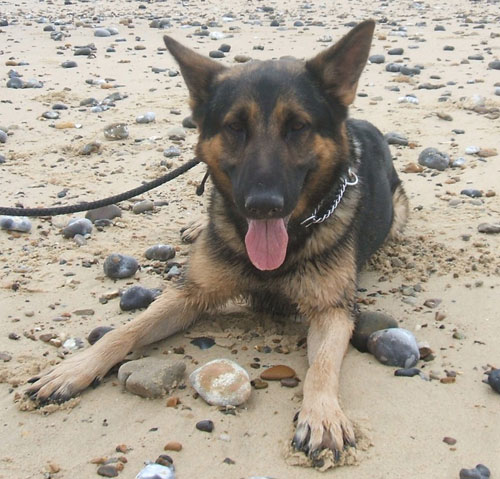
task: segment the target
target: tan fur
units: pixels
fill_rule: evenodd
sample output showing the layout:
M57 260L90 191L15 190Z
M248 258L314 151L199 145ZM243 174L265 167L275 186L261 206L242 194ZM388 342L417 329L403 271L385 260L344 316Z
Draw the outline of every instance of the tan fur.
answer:
M393 195L393 204L394 214L392 226L388 236L388 240L397 240L404 229L409 215L409 202L405 190L401 184L397 186L397 187Z

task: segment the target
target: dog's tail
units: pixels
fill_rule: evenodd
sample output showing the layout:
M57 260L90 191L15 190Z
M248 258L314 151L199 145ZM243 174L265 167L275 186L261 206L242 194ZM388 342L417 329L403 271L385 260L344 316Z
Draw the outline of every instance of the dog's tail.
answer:
M394 189L393 198L393 209L394 213L392 225L388 237L389 240L396 240L403 231L408 219L409 211L409 203L408 198L404 189L401 183Z

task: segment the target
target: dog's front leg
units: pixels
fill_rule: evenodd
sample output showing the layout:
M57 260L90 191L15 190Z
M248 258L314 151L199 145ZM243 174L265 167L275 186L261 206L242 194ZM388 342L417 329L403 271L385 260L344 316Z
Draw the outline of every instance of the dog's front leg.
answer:
M343 308L333 308L324 312L313 315L310 319L307 345L309 362L310 366L305 379L303 404L299 414L297 427L293 442L295 447L313 456L327 447L333 451L337 460L341 451L347 446L354 446L355 440L352 424L342 411L339 402L339 379L341 366L354 327L354 323L348 310Z
M185 285L181 288L170 288L151 304L147 310L131 321L109 332L90 348L65 360L46 374L29 381L33 383L25 393L42 402L52 401L59 402L67 400L103 377L113 366L121 361L134 349L154 342L174 334L179 331L186 328L197 318L199 314L213 306L221 299L220 294L202 295L201 290L191 286Z

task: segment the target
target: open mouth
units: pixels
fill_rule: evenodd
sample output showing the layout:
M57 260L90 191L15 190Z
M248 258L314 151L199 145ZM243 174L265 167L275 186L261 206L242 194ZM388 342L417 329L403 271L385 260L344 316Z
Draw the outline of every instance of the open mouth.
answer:
M248 223L248 230L245 239L246 250L250 260L256 268L263 271L268 270L273 270L279 268L284 262L286 255L288 240L287 225L290 216L283 218L265 219L261 220L253 219L247 219Z

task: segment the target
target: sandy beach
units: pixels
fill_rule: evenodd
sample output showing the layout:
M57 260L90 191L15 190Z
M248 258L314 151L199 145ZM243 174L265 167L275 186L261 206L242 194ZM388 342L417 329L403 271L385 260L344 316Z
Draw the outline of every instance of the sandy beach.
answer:
M271 321L237 304L187 330L132 355L184 360L187 374L180 387L157 399L145 399L124 390L113 371L97 389L90 389L65 404L40 407L22 397L27 379L78 352L62 345L70 338L88 349L87 336L96 326L119 326L139 313L120 310L118 292L135 285L162 289L172 287L165 262L148 260L144 253L151 245L168 244L176 248L175 267L182 269L188 258L189 246L181 241L180 230L205 211L208 196L194 193L206 170L201 164L169 184L119 204L122 215L77 242L60 234L71 218L84 218L85 213L31 219L31 232L0 230L0 479L97 478L98 463L110 459L120 466L119 478L135 478L146 462L168 453L174 461L176 479L308 479L322 477L341 479L459 479L459 471L482 463L490 469L492 478L500 477L500 395L484 382L486 370L500 367L500 233L483 232L500 224L500 5L499 1L384 2L218 1L150 2L108 0L19 2L0 0L0 129L7 134L0 143L0 206L47 207L90 201L117 194L160 176L192 158L198 132L186 127L175 140L171 134L189 114L187 91L177 66L164 47L162 36L167 34L205 55L226 43L231 49L218 61L231 67L239 54L259 60L292 56L308 59L340 38L356 23L371 17L378 21L370 55L384 55L380 62L368 61L350 115L373 122L384 133L396 132L407 140L405 145L390 145L394 163L410 197L411 213L403 242L386 246L366 268L358 288L361 309L389 314L432 350L432 360L419 362L421 377L394 377L395 368L382 365L373 356L350 347L342 368L341 399L345 412L355 422L359 448L349 457L353 465L322 469L300 466L304 459L290 449L294 416L301 404L302 383L291 389L271 381L266 389L253 389L249 401L227 415L196 397L187 377L196 367L218 357L233 359L255 379L266 367L281 364L292 367L303 382L307 368L304 323ZM132 278L113 280L104 275L103 261L113 252L136 257L141 267ZM418 166L419 153L431 146L451 158L444 171ZM128 125L129 138L112 141L104 137L104 128L117 121ZM216 345L203 351L190 342L201 335L213 338ZM144 199L154 201L153 209L136 214L132 207ZM215 423L211 434L197 430L195 423L208 418ZM136 116L154 111L155 122L138 124ZM168 441L182 443L182 451L163 451ZM98 38L94 31L106 28L117 34ZM24 89L7 86L12 77L23 83ZM167 407L168 396L179 398L176 407ZM89 155L82 154L82 147L97 144ZM389 64L404 66L407 71L390 71ZM88 48L90 55L74 55L81 48ZM179 156L164 154L169 148Z

